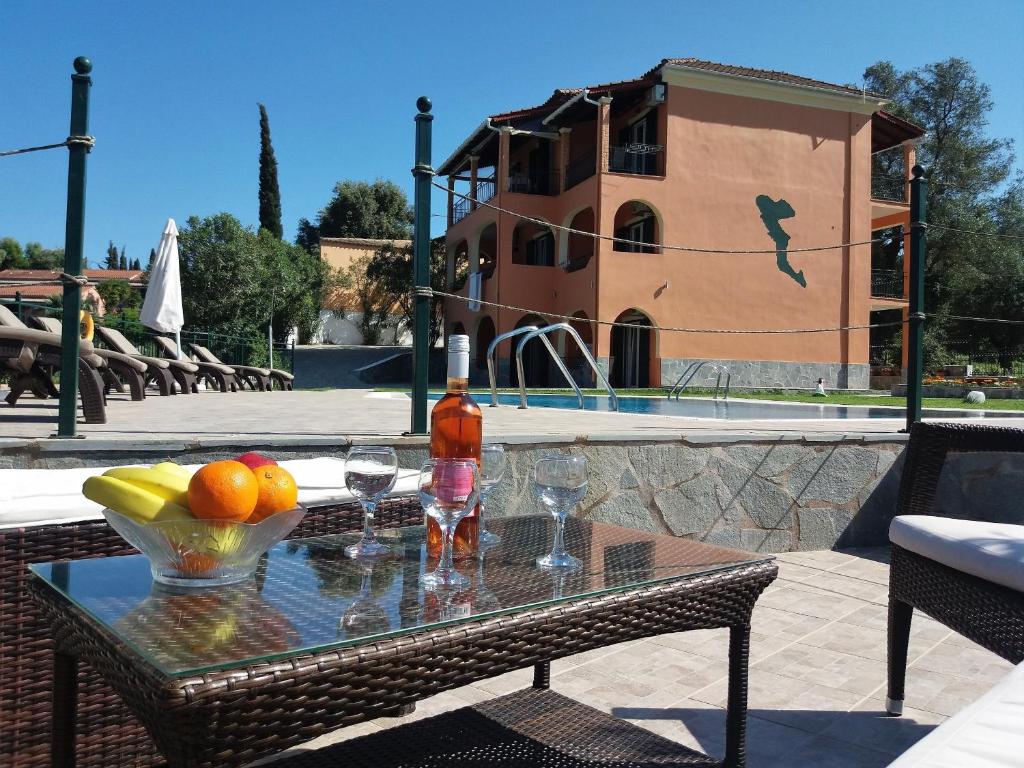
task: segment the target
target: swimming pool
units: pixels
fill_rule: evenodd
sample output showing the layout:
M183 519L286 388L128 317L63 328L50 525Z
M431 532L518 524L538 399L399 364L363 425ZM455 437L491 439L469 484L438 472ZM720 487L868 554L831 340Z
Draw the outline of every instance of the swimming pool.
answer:
M894 407L850 406L826 404L782 403L748 400L715 400L708 398L682 398L678 400L652 397L619 397L619 412L672 416L705 419L754 420L820 419L904 419L904 408ZM924 409L923 416L935 418L952 418L1017 417L1024 416L1022 412L1008 411L946 410ZM573 395L528 394L528 403L531 408L555 408L577 410L577 398ZM584 396L584 410L611 411L608 397ZM518 394L498 394L499 404L503 406L518 406L520 398ZM476 394L477 401L483 408L490 404L490 395ZM431 395L431 399L438 399L439 395Z

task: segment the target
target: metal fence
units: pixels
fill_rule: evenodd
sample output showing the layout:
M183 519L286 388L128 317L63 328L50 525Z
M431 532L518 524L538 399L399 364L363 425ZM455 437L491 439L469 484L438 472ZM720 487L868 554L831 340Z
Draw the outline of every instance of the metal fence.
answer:
M973 376L1011 376L1019 378L1024 377L1024 348L1011 350L1001 356L998 352L979 348L976 342L964 341L955 341L937 349L926 348L924 370L927 376L941 375L945 369L971 367ZM888 368L900 370L902 362L902 352L898 342L894 344L871 345L869 361L873 369Z
M271 367L294 372L295 343L289 344L278 342L273 343L273 362L269 361L267 337L259 334L245 335L229 335L206 329L186 328L181 331L182 346L187 350L194 343L207 347L226 364L246 365L260 367ZM129 320L119 315L107 315L100 319L100 324L120 331L142 354L154 357L162 356L152 338L159 335L136 321ZM3 301L3 305L27 324L32 316L43 314L60 314L62 310L48 304L26 301Z
M904 202L908 201L909 182L900 175L876 175L871 176L871 198L877 200Z
M902 270L878 269L871 269L871 296L881 298L904 298L904 276Z

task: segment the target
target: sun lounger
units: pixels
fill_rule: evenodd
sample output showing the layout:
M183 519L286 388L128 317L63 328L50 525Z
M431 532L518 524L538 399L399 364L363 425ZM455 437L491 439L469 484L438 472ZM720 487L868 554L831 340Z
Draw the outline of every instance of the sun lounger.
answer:
M277 369L268 369L234 365L237 370L255 372L261 379L269 379L265 387L269 390L275 382L280 389L288 391L293 389L294 376L289 372ZM200 360L211 363L222 363L211 350L204 346L192 343L191 347Z
M240 375L237 366L231 366L221 363L211 363L187 358L190 363L198 366L201 377L214 380L220 389L219 381L221 377L233 383L233 388L242 389L248 386L253 389L259 388L257 383ZM161 354L170 359L179 360L177 344L171 339L161 336L154 336L153 340Z
M59 394L51 376L45 369L60 369L62 353L62 338L58 335L27 328L7 307L0 306L0 328L5 328L4 337L9 347L21 341L21 351L17 357L3 358L4 368L12 373L6 402L13 407L25 391L30 391L37 397L44 399ZM94 354L92 342L82 340L80 344L79 357L78 393L86 423L106 423L104 384L99 370L105 366L104 360Z
M146 363L155 371L162 371L156 375L163 379L163 386L169 387L173 393L173 385L168 383L167 379L171 378L178 383L178 389L181 394L190 394L197 391L196 382L196 375L199 370L197 366L186 361L168 360L144 355L118 330L106 326L96 325L95 332L107 347L115 351L129 356ZM161 386L161 395L165 391Z
M107 363L100 371L106 385L107 394L112 389L122 393L127 385L132 401L144 401L147 376L150 366L140 360L117 352L94 347L94 353ZM58 335L62 335L62 322L53 317L37 316L30 319L42 330ZM161 394L173 394L173 389L160 386ZM159 387L162 377L154 374L152 378Z

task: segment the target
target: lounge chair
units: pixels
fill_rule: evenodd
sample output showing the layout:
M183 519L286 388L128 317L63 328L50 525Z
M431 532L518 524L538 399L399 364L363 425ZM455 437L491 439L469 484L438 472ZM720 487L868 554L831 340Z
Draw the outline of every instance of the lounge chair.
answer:
M1024 454L1024 430L975 424L940 424L915 422L905 455L896 512L888 533L892 548L889 583L888 653L888 712L896 716L902 712L911 621L915 609L1016 665L1024 659L1024 526L1003 520L963 519L935 509L940 478L948 455L959 453Z
M29 329L6 307L0 306L0 328L4 342L4 348L13 352L17 346L20 350L17 356L0 358L4 368L12 374L6 402L13 407L24 392L29 391L42 400L59 394L51 376L45 369L57 369L61 366L62 348L62 337L50 333ZM106 423L104 386L102 377L99 371L105 364L103 360L93 353L93 345L84 339L80 345L78 363L78 393L86 423Z
M143 354L118 330L105 326L95 325L95 333L108 348L141 361L149 365L157 377L156 381L161 388L161 394L165 394L164 387L168 388L173 394L173 384L167 380L177 381L179 393L190 394L197 391L196 378L198 367L188 362L151 357Z
M232 382L232 389L244 389L246 385L253 389L257 388L257 384L240 374L237 366L229 366L222 363L212 363L186 358L191 363L198 366L200 377L211 380L220 388L220 379L223 378ZM177 344L173 340L162 336L154 336L153 340L161 354L168 359L176 360L179 359Z
M105 382L107 394L112 389L123 393L126 384L132 401L144 401L147 377L151 366L130 356L109 350L94 347L94 353L105 361L106 365L99 370ZM30 319L42 330L58 335L62 335L62 322L53 317L37 316ZM161 394L173 394L173 389L168 386L160 387ZM154 373L150 378L159 385L163 377Z
M269 378L266 384L266 389L270 390L275 382L281 390L291 391L293 387L294 375L286 371L277 369L269 369L234 365L235 368L241 371L250 371L258 373L263 378ZM210 349L192 342L191 347L201 361L213 363L222 363Z

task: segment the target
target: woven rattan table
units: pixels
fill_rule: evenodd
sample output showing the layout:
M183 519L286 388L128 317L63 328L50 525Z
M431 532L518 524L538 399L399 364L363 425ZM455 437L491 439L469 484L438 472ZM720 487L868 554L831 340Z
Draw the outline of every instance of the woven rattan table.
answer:
M533 560L549 548L553 524L549 518L523 517L493 523L503 542L462 567L472 586L457 592L424 591L417 579L427 563L422 526L380 532L397 556L366 565L346 559L341 552L353 535L286 540L269 552L253 581L214 589L172 590L151 584L147 561L139 555L33 566L32 591L52 629L56 648L53 700L53 766L74 766L77 664L84 661L107 681L144 725L171 766L228 766L244 764L352 723L403 712L419 699L516 669L535 666L535 688L547 688L549 661L599 647L648 636L694 629L729 627L729 683L725 766L744 766L750 614L756 600L778 571L770 557L599 523L569 519L566 531L567 548L584 562L580 572L556 575L537 569ZM522 712L534 707L551 709L561 699L519 697L494 710L506 720L538 722ZM699 764L690 752L676 764ZM607 738L608 727L593 727Z

